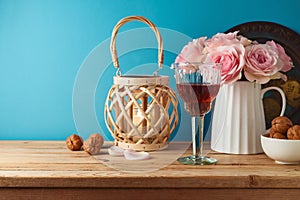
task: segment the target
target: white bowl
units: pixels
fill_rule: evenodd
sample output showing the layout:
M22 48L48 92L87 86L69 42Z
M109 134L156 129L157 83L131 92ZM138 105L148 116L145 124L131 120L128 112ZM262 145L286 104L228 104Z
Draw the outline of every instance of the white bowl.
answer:
M265 135L261 135L261 142L263 150L267 156L274 160L275 160L276 163L283 164L299 164L300 162L300 140L299 140L277 139L268 137L268 134L263 134Z

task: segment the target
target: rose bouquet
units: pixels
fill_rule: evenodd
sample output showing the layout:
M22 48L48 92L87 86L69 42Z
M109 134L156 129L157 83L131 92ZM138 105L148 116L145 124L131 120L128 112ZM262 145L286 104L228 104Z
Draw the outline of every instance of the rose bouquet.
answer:
M175 60L176 63L183 62L197 62L212 63L210 62L218 63L222 63L222 69L221 76L223 84L230 84L242 79L242 78L252 82L256 82L263 85L272 79L280 79L287 80L287 76L283 73L288 71L294 67L291 58L286 54L284 49L281 45L271 41L261 44L255 41L252 41L242 35L238 35L238 31L234 32L228 33L219 33L208 39L207 37L201 37L190 42L185 46Z

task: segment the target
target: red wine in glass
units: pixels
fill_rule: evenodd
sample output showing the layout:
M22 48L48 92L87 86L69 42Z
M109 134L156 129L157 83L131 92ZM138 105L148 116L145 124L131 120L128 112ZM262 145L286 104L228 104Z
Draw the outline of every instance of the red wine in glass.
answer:
M211 103L216 97L218 93L220 88L221 76L222 64L216 63L197 63L183 62L181 63L174 63L172 67L175 71L175 75L177 90L181 98L184 102L184 109L191 115L192 141L192 148L193 154L188 156L184 156L177 159L178 162L182 164L193 165L209 165L218 163L216 158L206 157L203 153L203 134L204 120L205 114L209 112L211 108Z
M176 84L177 89L180 96L183 100L185 103L185 107L186 111L188 111L190 115L195 116L202 116L209 112L211 108L211 103L216 97L219 91L220 85L221 84L205 84L183 83L178 83L180 84Z

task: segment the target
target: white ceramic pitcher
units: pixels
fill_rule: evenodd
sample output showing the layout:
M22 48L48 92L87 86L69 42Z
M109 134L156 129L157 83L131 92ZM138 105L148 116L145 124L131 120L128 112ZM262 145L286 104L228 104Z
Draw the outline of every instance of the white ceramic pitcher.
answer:
M284 114L286 106L286 99L283 91L277 87L269 87L262 89L260 84L258 84L246 81L239 81L232 84L224 84L221 88L219 93L216 99L213 116L211 134L211 148L218 152L236 154L254 154L263 152L260 140L260 135L266 131L265 119L262 100L265 93L270 90L276 90L281 94L282 100L282 107L280 115Z

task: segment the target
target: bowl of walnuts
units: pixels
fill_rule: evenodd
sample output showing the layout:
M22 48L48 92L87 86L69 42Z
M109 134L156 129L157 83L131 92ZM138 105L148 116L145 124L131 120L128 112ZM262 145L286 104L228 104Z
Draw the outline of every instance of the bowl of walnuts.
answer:
M294 125L291 120L287 117L283 116L279 116L272 120L272 126L265 134L261 135L261 142L263 150L268 157L272 159L277 163L282 164L300 164L300 125Z

